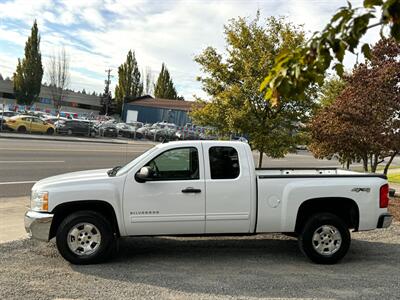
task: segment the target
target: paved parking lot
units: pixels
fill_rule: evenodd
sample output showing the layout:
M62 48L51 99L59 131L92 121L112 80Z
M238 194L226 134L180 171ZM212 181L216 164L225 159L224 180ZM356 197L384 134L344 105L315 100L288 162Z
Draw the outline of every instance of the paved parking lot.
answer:
M120 251L112 261L106 264L86 266L74 266L69 264L60 257L54 245L28 240L23 240L0 244L0 299L53 299L58 298L79 299L190 299L195 297L202 299L221 299L298 298L312 298L397 299L400 294L400 223L396 224L388 229L353 234L354 239L349 253L339 265L323 266L310 263L299 251L296 240L279 235L262 235L251 237L183 238L160 237L156 238L133 238L121 240Z

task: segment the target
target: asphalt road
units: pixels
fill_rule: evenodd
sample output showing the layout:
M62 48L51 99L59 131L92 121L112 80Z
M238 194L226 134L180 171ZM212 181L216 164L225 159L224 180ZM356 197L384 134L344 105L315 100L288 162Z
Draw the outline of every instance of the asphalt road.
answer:
M152 146L150 142L139 142L132 144L109 144L99 143L63 141L46 141L15 139L0 139L0 197L13 197L29 195L32 185L37 181L44 178L55 175L70 172L90 169L109 168L119 165L123 165L139 155ZM263 167L314 167L339 166L338 161L320 160L314 159L312 155L306 151L300 151L296 154L289 154L283 159L272 159L264 157ZM254 153L255 162L258 158L258 154Z
M29 195L31 187L38 180L51 176L64 173L89 169L110 168L117 165L122 165L136 157L152 146L150 143L125 144L127 145L76 142L44 141L13 139L0 139L0 197L9 197Z

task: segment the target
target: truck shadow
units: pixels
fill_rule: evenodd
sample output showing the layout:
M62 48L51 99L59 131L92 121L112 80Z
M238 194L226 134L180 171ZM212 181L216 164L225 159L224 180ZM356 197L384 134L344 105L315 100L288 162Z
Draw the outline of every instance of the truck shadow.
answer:
M88 266L72 266L73 270L83 274L135 284L143 284L175 290L186 293L202 293L238 297L286 297L292 294L298 297L339 297L338 291L346 291L346 297L357 296L357 289L363 289L363 293L377 283L373 281L380 277L384 269L386 279L382 281L380 289L398 284L398 271L400 267L400 245L394 244L353 240L349 253L340 264L326 266L313 264L304 257L298 248L296 240L288 238L280 239L262 238L258 237L234 237L204 238L169 238L165 237L121 239L120 249L110 263ZM372 295L379 290L371 290Z

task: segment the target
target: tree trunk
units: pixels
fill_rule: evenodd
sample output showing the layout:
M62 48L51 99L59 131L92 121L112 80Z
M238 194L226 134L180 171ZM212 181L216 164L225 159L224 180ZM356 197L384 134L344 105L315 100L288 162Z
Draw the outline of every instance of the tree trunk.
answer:
M385 166L383 174L386 175L387 175L388 170L393 160L398 153L396 150L395 153L394 151L392 155L391 155L389 160Z
M368 155L364 155L362 158L363 164L364 172L368 172Z
M349 170L350 168L351 160L349 159L347 159L346 164L346 169Z
M263 154L263 150L260 150L259 153L259 155L258 168L262 168Z
M378 165L378 154L373 154L375 155L371 155L371 172L374 173L375 173Z

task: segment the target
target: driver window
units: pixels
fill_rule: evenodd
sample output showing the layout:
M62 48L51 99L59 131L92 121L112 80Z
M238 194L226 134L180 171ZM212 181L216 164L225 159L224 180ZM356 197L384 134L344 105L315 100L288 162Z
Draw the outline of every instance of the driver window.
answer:
M153 180L194 180L199 179L199 165L198 152L196 148L192 147L182 148L172 149L164 152L155 158L146 165L152 169L153 173Z

